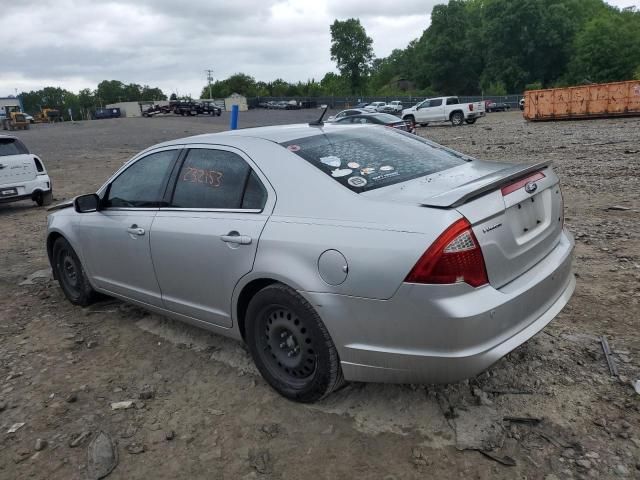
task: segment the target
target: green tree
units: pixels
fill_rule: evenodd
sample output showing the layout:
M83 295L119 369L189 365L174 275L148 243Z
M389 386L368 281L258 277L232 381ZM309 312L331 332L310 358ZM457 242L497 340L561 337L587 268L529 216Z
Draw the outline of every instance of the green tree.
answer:
M575 55L570 66L569 78L577 83L589 82L605 82L632 79L640 63L640 13L632 11L624 11L620 13L611 13L591 19L582 31L577 34L574 45Z
M330 28L331 36L331 59L335 61L338 69L344 77L348 80L350 87L352 93L357 93L363 87L373 59L372 39L367 35L365 30L358 19L353 18L343 21L335 20Z

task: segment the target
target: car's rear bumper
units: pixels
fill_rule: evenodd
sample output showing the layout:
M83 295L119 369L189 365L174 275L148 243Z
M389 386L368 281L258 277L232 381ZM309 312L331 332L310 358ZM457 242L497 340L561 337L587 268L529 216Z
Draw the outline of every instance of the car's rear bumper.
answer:
M575 279L571 270L573 240L569 234L564 233L555 249L533 268L499 290L486 286L475 289L465 284L443 286L404 284L390 300L376 300L335 295L302 292L316 307L327 327L338 349L345 378L355 381L408 383L449 383L476 375L539 332L556 316L569 300L575 288Z
M35 199L33 196L39 192L47 192L51 190L51 182L48 175L39 175L33 180L13 183L3 184L0 185L0 189L15 188L18 194L12 196L0 197L0 203L5 203L23 200L26 199Z

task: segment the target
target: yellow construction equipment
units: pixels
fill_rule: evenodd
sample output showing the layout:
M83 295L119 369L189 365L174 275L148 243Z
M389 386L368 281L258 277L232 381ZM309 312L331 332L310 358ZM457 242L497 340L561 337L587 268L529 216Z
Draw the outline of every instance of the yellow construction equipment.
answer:
M41 108L41 111L36 113L34 116L34 121L37 123L52 123L62 121L62 118L59 110L50 108Z
M4 130L29 129L30 125L29 121L27 119L25 114L21 112L19 106L5 106L4 109L4 116L1 121L3 131Z

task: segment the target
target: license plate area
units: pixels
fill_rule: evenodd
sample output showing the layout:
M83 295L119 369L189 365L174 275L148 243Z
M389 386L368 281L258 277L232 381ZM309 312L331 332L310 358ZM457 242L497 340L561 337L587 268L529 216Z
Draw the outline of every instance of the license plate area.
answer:
M0 188L0 198L10 197L13 196L17 196L18 194L17 188L13 187L11 188Z
M506 212L507 218L515 240L517 244L521 245L526 243L546 230L551 224L552 211L551 192L549 188L535 195L524 199L508 208Z

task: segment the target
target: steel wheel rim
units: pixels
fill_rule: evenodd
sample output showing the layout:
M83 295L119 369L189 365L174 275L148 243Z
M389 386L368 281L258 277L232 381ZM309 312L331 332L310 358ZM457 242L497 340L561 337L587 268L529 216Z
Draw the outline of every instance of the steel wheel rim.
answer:
M71 254L67 249L60 252L59 270L61 279L67 288L74 293L78 293L78 288L80 272L79 271L75 261Z
M315 374L317 366L317 356L312 335L306 323L289 308L277 305L265 309L260 316L257 327L258 349L263 361L267 368L274 376L291 384L302 384Z

